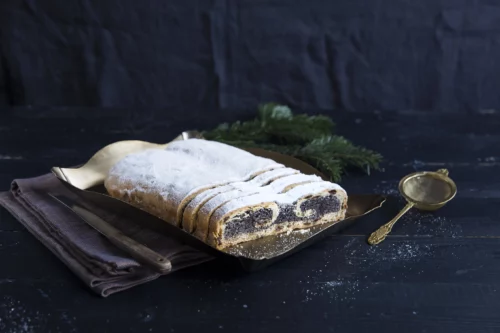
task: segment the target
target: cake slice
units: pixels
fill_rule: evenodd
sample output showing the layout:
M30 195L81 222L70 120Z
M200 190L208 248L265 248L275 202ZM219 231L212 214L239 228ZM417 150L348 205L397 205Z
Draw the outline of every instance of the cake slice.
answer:
M199 209L209 200L221 193L228 192L237 188L245 185L245 182L240 182L238 183L231 183L224 186L219 186L202 192L194 197L185 207L183 212L182 225L183 229L190 233L194 233ZM298 174L300 171L290 168L281 168L267 171L266 171L255 177L247 182L246 183L249 187L253 186L258 187L263 186L277 179L294 174Z
M285 232L295 229L306 228L327 222L339 221L345 218L347 206L347 194L339 185L325 181L303 184L295 187L287 192L278 194L266 193L260 193L233 199L218 207L210 218L207 243L219 249L266 236Z
M314 175L296 174L277 179L266 186L258 187L250 187L243 185L230 191L218 194L206 202L199 210L196 221L196 227L194 235L201 240L206 241L208 236L210 220L214 212L220 207L234 199L240 199L252 195L266 197L266 195L276 195L280 193L285 192L301 184L322 181L320 177Z

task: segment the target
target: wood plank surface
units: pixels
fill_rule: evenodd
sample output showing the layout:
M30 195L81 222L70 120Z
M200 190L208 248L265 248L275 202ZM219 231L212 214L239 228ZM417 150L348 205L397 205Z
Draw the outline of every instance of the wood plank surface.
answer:
M29 233L3 208L0 212L0 332L274 332L280 331L295 332L500 332L500 114L495 112L471 114L404 112L339 113L334 117L338 132L358 144L380 151L385 157L382 171L372 171L370 177L352 170L341 183L351 193L382 193L389 197L384 206L352 227L260 272L249 274L229 268L218 262L212 262L181 271L104 299L89 292L74 275ZM228 112L211 113L193 112L186 119L179 115L168 118L158 110L147 110L142 121L123 110L48 109L12 109L0 116L0 190L8 190L12 179L36 176L45 173L54 165L69 166L85 161L104 145L123 139L136 139L165 142L187 129L204 129L235 118ZM393 217L404 204L397 191L397 183L401 177L417 170L433 170L447 167L459 190L457 197L441 210L431 213L413 210L399 221L386 241L374 248L366 244L366 235Z

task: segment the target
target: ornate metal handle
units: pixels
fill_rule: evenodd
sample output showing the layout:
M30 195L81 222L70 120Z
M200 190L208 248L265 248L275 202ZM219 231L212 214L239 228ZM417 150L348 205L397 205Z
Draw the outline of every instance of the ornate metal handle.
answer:
M375 245L378 244L384 240L385 240L386 236L390 233L394 224L408 211L414 206L414 203L408 203L392 220L382 226L374 232L372 233L368 239L368 243L371 245Z

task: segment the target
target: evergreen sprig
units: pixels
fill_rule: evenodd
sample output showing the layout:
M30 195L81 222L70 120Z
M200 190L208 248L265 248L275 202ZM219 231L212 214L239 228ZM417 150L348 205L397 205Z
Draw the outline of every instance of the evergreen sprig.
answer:
M238 121L231 124L225 123L211 130L203 132L203 136L207 139L225 143L242 148L261 148L293 156L302 160L312 165L330 177L332 181L339 182L342 176L349 168L354 167L363 170L369 174L371 168L378 169L383 156L373 151L355 145L343 137L334 135L333 132L335 125L331 118L323 115L313 116L302 114L294 115L289 107L272 103L259 106L258 115L255 119L243 122Z

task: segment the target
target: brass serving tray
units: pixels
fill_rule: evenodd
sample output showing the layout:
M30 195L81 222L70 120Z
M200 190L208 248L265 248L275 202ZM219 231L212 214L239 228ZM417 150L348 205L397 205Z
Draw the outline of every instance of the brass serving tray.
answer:
M297 252L327 236L346 228L359 218L381 207L385 201L385 197L378 195L349 195L347 216L343 221L327 223L309 228L271 236L239 244L222 250L218 250L210 246L183 230L127 203L108 195L103 185L104 180L112 165L127 155L147 149L164 149L168 144L158 144L135 140L117 142L104 147L81 166L73 168L52 167L52 171L63 183L70 190L82 198L118 214L123 214L139 223L144 227L153 229L158 232L170 235L197 249L218 257L238 262L246 271L255 271ZM289 167L294 168L306 174L315 174L323 178L328 179L322 173L308 164L289 156L261 149L252 148L246 150L255 155L272 159ZM174 140L190 139L189 132L185 132Z

